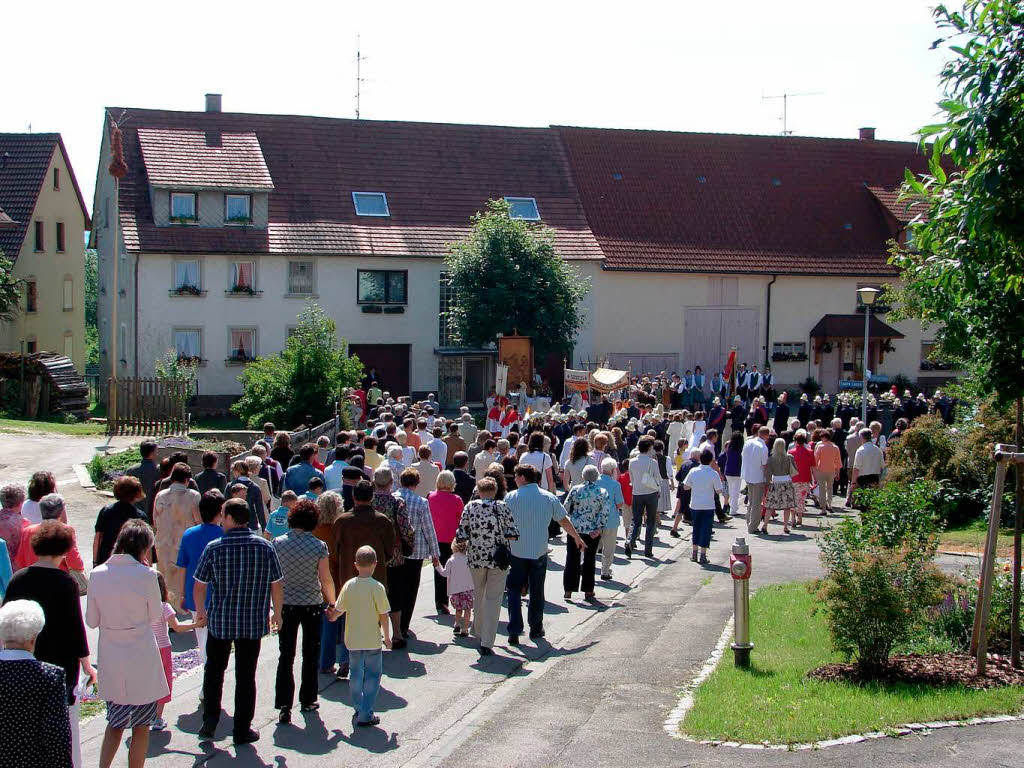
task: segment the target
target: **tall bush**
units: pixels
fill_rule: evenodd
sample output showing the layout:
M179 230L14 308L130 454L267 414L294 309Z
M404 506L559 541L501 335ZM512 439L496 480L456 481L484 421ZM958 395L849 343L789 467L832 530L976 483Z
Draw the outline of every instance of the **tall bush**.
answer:
M877 496L860 521L844 520L819 538L819 548L827 576L815 584L834 647L848 658L855 659L863 678L877 677L884 668L894 648L910 639L925 620L928 609L941 601L944 578L931 561L937 549L939 529L927 504L927 496L934 489L926 483L908 487L894 486L885 491L886 496Z
M268 357L262 357L247 365L239 378L243 385L243 395L231 408L252 429L269 420L289 428L302 423L307 415L311 415L315 424L325 421L333 415L336 402L345 388L355 386L363 374L363 367L357 357L348 357L346 340L338 338L335 324L315 302L309 302L298 317L298 326L281 353ZM341 409L342 419L348 422L347 409Z

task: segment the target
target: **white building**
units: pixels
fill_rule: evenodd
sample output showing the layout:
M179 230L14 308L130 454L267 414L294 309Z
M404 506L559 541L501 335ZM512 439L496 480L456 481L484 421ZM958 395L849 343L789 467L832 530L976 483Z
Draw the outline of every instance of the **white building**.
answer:
M592 280L587 324L576 340L572 363L600 359L639 372L682 371L700 364L709 375L735 345L743 362L773 365L777 386L791 386L812 375L833 392L842 379L859 379L863 358L863 316L858 313L856 288L889 283L897 276L887 262L888 241L905 242L909 215L894 198L905 168L924 169L914 144L877 141L869 128L852 140L557 128L510 128L223 113L218 96L209 96L204 113L110 108L110 114L124 115L124 145L129 174L122 182L117 206L109 165L109 138L105 133L99 166L93 235L100 254L101 365L109 376L112 301L118 298L118 370L121 375L152 375L153 361L168 349L200 359L199 393L206 403L225 404L241 392L238 376L248 358L279 352L305 301L313 298L328 312L365 365L378 368L386 387L396 394L437 392L442 402L481 402L493 377L493 351L452 348L442 318L448 298L442 276L445 246L467 233L471 216L490 198L507 197L520 215L554 229L556 250ZM883 314L873 321L868 368L878 374L936 382L946 375L925 361L931 336L912 322L889 327ZM119 286L112 285L114 252L119 253ZM113 218L119 210L118 248L115 252Z

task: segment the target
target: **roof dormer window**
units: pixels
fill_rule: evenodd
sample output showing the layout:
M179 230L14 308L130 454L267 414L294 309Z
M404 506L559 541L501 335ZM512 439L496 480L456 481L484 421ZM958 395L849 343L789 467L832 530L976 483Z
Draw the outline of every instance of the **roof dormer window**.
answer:
M247 224L251 222L251 196L247 194L225 194L225 220L228 223L239 224Z
M504 199L509 205L509 214L511 218L533 221L538 221L541 219L537 205L536 199L532 197L505 197Z
M191 222L197 220L197 212L196 197L195 193L170 192L170 220L173 222Z
M389 217L390 213L385 193L381 192L353 192L352 194L356 215L360 216L381 217Z

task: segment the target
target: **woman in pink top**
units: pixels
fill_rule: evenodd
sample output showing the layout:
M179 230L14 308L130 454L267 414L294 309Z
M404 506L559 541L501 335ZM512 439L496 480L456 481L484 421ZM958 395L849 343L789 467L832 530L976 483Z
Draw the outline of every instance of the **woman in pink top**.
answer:
M839 447L833 442L831 432L823 428L816 433L817 443L814 451L819 504L825 516L832 511L832 494L835 478L841 467L842 461Z
M452 552L451 544L456 534L464 505L460 497L454 493L456 483L454 474L450 471L446 470L439 473L436 483L436 490L428 494L427 499L440 550L440 561L443 566L451 556ZM450 614L446 577L435 571L434 575L435 597L435 606L439 614Z
M801 429L794 434L794 446L789 452L797 469L797 474L793 478L793 484L797 502L796 513L796 521L795 525L799 526L803 524L803 516L806 509L806 498L811 486L812 476L815 466L815 460L814 453L807 446L807 434L805 430Z

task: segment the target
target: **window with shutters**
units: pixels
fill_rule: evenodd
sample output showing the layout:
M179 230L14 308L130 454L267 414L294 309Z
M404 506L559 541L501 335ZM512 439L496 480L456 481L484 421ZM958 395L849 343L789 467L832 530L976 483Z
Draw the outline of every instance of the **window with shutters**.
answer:
M73 280L70 278L65 278L63 282L63 311L72 311L74 307L73 292Z

